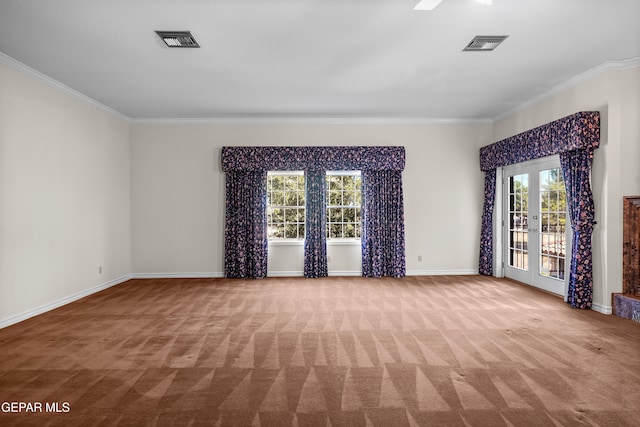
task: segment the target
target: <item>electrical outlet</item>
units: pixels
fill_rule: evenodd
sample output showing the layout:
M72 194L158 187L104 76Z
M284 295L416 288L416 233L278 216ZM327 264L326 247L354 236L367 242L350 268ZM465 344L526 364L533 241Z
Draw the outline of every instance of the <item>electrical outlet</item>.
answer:
M331 262L331 257L329 256L327 256L327 262Z
M98 273L101 274L102 274L102 266L99 266L98 269Z
M418 255L418 261L421 262L422 260L422 255Z

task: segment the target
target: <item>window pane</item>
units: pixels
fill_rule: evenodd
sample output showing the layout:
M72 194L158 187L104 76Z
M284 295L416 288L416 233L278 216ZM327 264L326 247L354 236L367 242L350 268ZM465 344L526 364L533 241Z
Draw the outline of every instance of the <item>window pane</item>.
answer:
M285 227L285 238L289 238L294 239L298 238L297 230L298 230L297 224L286 224Z
M271 214L272 222L277 223L283 223L285 218L284 214L284 210L279 208L274 208L271 210Z
M283 203L287 206L297 206L298 200L297 194L296 190L291 192L287 192L285 195L285 203Z
M360 220L362 196L361 191L361 177L359 173L346 173L334 174L327 172L327 203L329 207L327 210L327 234L328 238L360 238L361 232Z
M304 236L304 218L305 214L304 203L304 175L299 174L283 175L273 175L269 174L267 178L267 224L268 228L267 233L269 239L302 239Z
M330 206L340 206L342 203L342 193L339 191L329 191L328 201Z
M330 231L329 238L341 238L342 236L342 224L330 224Z
M348 206L352 206L356 205L356 195L355 191L345 191L343 194L343 205Z
M274 191L272 194L271 201L271 205L274 206L285 206L285 201L284 192L280 191Z

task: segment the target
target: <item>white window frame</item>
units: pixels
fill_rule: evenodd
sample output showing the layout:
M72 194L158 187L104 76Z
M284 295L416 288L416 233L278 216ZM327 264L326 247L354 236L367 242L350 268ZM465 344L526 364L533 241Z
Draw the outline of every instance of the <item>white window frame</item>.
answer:
M288 238L270 237L267 231L267 239L269 245L293 245L295 246L304 244L304 235L296 238ZM304 176L304 171L267 171L267 177L276 176ZM301 206L278 206L276 207L284 209L291 208L303 209L304 212L302 222L304 226L306 211L306 181L303 187L303 192L305 195L305 204ZM269 210L272 206L267 203L266 211L267 219L267 229L272 223L269 222ZM267 185L267 198L268 196L269 189ZM285 227L287 223L285 218ZM296 224L300 224L300 222L296 222Z
M327 238L327 244L338 245L361 245L362 221L362 216L355 224L360 227L360 237L328 237L330 224L329 215L329 209L334 208L352 208L360 209L360 216L362 211L362 202L358 205L330 205L330 199L329 194L330 189L327 182L326 208L327 226L326 232ZM333 176L357 176L361 177L362 175L360 170L341 170L337 171L326 171L326 177ZM362 186L360 189L360 200L362 200Z

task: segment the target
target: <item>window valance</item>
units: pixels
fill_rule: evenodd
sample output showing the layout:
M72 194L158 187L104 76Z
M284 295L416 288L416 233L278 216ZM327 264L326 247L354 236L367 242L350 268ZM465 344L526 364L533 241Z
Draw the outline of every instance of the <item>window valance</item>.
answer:
M482 171L489 171L496 168L578 149L594 149L599 146L600 134L600 114L596 111L579 112L481 148L480 153L480 167Z
M221 162L223 171L280 170L391 170L402 171L405 166L405 147L389 146L356 146L352 147L312 146L279 147L273 146L234 146L222 148Z

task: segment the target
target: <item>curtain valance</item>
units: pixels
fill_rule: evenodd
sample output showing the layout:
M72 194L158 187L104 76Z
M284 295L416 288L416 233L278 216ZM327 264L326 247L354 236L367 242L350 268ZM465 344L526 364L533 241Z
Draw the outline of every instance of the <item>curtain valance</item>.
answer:
M600 134L600 114L596 111L579 112L481 148L480 153L480 167L482 171L489 171L496 168L578 149L594 149L599 146Z
M402 171L405 166L405 147L387 146L356 146L352 147L312 146L279 147L273 146L260 147L256 146L234 146L222 148L221 162L223 171L278 170L395 170Z

